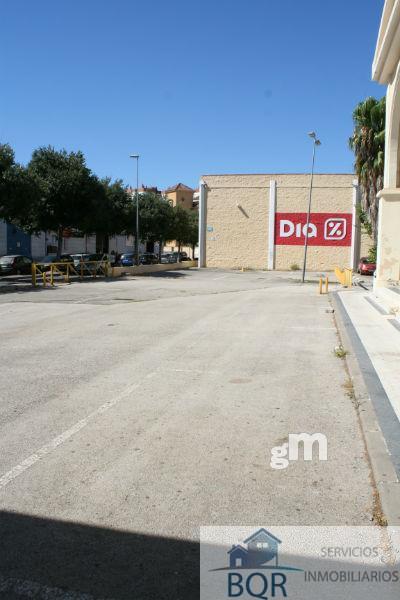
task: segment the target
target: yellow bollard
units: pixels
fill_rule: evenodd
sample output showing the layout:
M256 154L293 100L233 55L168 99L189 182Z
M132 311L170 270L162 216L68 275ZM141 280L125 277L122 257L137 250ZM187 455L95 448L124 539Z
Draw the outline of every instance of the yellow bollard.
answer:
M328 294L329 290L329 280L327 276L325 278L321 277L319 279L319 295ZM324 288L324 292L323 290Z
M344 270L345 276L345 287L352 287L352 277L353 273L352 269L349 268L345 268Z
M36 279L36 264L34 263L32 263L31 268L32 284L35 288L37 284Z

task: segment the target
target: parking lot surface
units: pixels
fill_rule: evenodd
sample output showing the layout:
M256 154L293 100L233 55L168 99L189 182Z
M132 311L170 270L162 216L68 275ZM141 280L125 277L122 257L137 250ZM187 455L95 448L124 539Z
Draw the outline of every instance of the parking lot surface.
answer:
M100 280L0 295L1 398L0 475L0 598L23 597L23 589L43 594L47 590L74 590L76 597L111 598L196 598L198 591L198 538L200 525L369 525L373 509L373 494L368 463L343 361L333 354L339 340L327 296L318 296L316 284L299 285L295 275L261 272L241 272L192 269L122 280ZM270 467L271 449L284 443L289 433L322 432L328 439L328 462L294 462L282 471ZM160 577L165 593L158 596Z

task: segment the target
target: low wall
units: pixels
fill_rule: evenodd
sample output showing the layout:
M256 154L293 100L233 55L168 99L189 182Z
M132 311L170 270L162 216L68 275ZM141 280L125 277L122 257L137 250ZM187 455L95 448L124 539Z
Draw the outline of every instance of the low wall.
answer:
M199 266L198 265L197 261L183 261L185 262L166 264L144 265L128 267L112 267L111 272L111 277L118 277L126 274L131 275L140 275L149 273L153 273L165 271L177 270L186 269Z

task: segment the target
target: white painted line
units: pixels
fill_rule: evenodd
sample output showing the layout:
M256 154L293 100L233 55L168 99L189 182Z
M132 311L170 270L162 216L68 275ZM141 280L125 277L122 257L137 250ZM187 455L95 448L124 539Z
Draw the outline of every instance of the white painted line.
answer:
M180 373L195 374L193 373L199 374L216 375L220 375L222 371L207 369L200 370L198 369L160 369L159 373Z
M76 423L70 428L59 435L14 467L0 478L0 488L3 488L19 476L61 445L78 432L84 428L99 415L103 414L116 405L122 400L128 396L136 389L142 385L142 381L128 387L120 394L114 398L108 401L87 416ZM150 378L156 375L157 371L155 371L146 375L146 379Z
M48 600L107 600L104 598L95 597L90 594L76 591L66 591L65 589L50 587L33 581L17 579L18 578L7 578L0 575L0 593L9 592L22 597L33 598L42 598Z
M284 329L293 329L297 330L316 331L326 331L324 330L331 331L336 331L336 327L328 327L308 326L288 326L286 327L281 328Z

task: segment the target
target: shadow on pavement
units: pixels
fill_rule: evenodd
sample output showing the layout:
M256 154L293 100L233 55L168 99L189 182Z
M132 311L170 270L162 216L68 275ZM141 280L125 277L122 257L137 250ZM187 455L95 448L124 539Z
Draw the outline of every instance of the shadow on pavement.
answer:
M117 530L71 522L60 521L9 512L0 510L0 597L9 600L20 598L39 598L49 600L198 600L200 585L200 548L197 542ZM340 597L355 600L365 600L380 597L390 600L398 599L398 580L383 578L383 573L398 572L398 559L372 566L378 582L374 588L361 588L357 575L367 567L358 560L321 558L317 541L315 558L279 551L279 566L258 566L257 571L270 578L271 569L284 572L290 597L302 597L335 600ZM202 545L204 588L206 600L216 600L214 593L216 573L221 572L225 588L228 571L236 571L242 567L229 567L229 550L214 543ZM339 572L354 573L344 589L336 576ZM323 576L315 588L313 581L320 571ZM326 532L323 545L329 545L332 536ZM264 594L252 596L267 600L272 596ZM305 594L292 595L301 588ZM246 566L241 574L246 577Z
M0 294L15 293L22 293L26 292L39 291L43 289L43 286L33 287L31 277L29 276L4 276L0 278Z
M66 282L60 279L55 278L55 284L53 287L48 283L45 287L40 280L35 288L32 284L30 276L11 276L9 277L0 277L0 294L17 293L37 292L50 290L54 290L61 287L76 284L95 284L99 282L112 283L127 281L130 281L123 277L118 278L104 277L87 277L80 279L79 277L71 276L69 282Z
M171 270L173 271L163 271L151 273L145 273L140 276L142 277L166 278L175 279L187 277L187 272L175 271Z
M127 532L80 524L40 518L8 512L0 512L0 599L19 598L18 591L22 586L27 590L23 597L44 598L70 598L66 591L75 591L74 599L85 593L94 598L126 600L136 598L143 600L159 598L175 600L190 600L199 598L199 545L194 542ZM57 595L57 590L63 590L63 594Z

